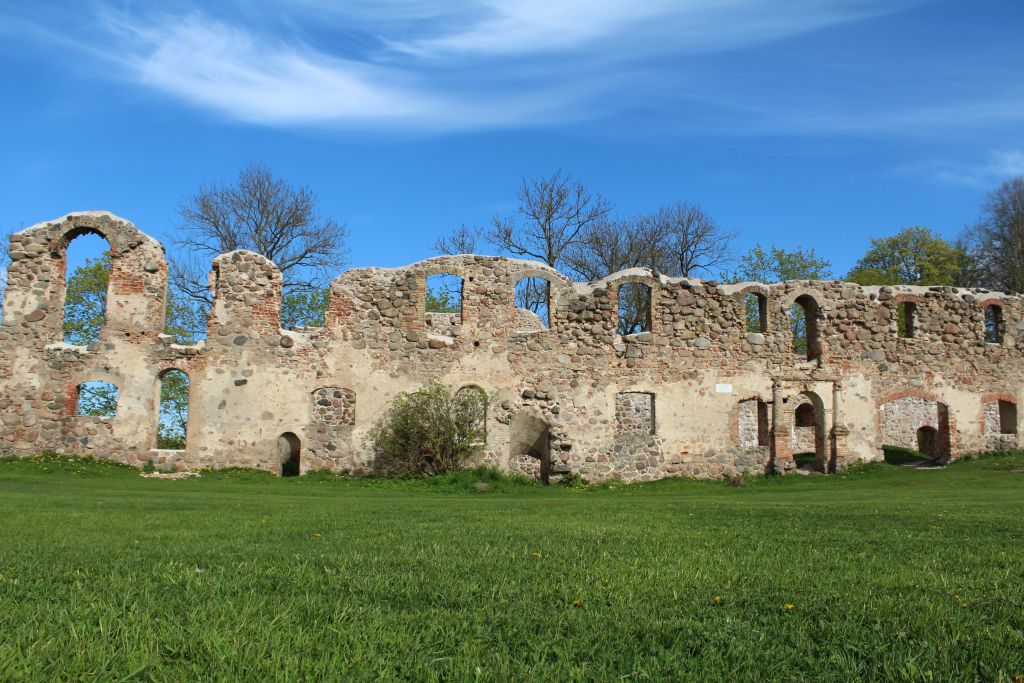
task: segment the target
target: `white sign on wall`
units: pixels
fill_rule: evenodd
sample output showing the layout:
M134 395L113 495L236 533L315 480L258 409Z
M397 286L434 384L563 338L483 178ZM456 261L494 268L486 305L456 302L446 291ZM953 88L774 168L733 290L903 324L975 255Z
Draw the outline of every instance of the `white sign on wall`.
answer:
M715 389L717 393L725 393L727 394L732 393L732 384L716 384Z

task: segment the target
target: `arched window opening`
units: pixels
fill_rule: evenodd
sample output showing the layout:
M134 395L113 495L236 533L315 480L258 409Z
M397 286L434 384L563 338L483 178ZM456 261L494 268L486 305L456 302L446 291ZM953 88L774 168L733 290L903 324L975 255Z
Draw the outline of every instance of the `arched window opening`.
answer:
M160 396L158 418L157 448L162 449L181 450L186 447L186 439L189 408L189 377L185 372L175 369L164 371L160 376Z
M650 287L640 282L626 282L618 287L618 334L625 335L651 331L651 302L652 292Z
M815 427L815 413L814 408L811 403L803 403L797 407L794 414L796 427Z
M998 400L999 427L1000 434L1010 434L1012 435L1017 433L1017 407L1015 403L1004 400Z
M65 251L65 287L63 339L67 344L86 345L99 341L100 330L104 327L110 268L110 246L104 238L94 233L83 233L72 238Z
M767 306L767 298L762 294L751 292L744 296L746 326L747 332L754 333L766 333L768 325Z
M453 274L442 273L426 277L425 302L426 321L428 328L440 334L445 334L447 329L462 322L463 279Z
M109 419L115 417L117 412L118 392L116 385L103 381L91 381L82 383L77 386L77 407L76 414L80 416L89 416Z
M288 432L279 436L277 444L278 448L278 454L281 470L281 476L285 477L292 476L298 476L300 473L301 459L301 443L298 437L293 433Z
M515 331L520 332L533 331L550 328L550 300L551 284L549 280L539 277L527 277L519 280L515 287Z
M985 341L989 343L1000 344L1003 342L1004 330L1004 323L1002 311L1002 307L996 304L992 304L985 307Z
M914 338L916 335L917 319L917 305L913 302L902 302L899 306L897 320L898 336L901 338Z
M809 361L818 360L821 351L817 320L818 316L818 306L815 300L806 294L796 299L790 309L790 321L793 343L792 347L795 354L805 357Z
M460 388L455 395L460 414L470 421L472 430L481 434L477 443L486 443L487 435L486 426L488 399L486 392L480 387L475 385L467 385Z

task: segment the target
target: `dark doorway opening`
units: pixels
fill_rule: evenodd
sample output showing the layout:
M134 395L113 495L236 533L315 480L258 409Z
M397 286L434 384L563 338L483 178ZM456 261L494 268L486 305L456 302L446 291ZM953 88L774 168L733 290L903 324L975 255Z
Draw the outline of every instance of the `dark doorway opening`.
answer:
M279 462L281 463L281 475L286 477L289 476L298 476L300 473L301 443L298 437L292 433L284 433L278 439Z

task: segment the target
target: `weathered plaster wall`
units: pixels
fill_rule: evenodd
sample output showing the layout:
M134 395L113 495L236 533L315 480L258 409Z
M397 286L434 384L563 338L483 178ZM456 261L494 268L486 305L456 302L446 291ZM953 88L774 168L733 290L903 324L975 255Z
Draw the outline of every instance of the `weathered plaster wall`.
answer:
M120 217L89 211L38 224L12 236L12 261L0 335L0 451L28 455L45 448L142 464L190 468L244 466L280 471L282 434L293 433L301 442L301 469L366 472L372 461L364 437L397 392L417 388L434 377L452 386L476 385L498 396L487 414L486 463L538 476L576 472L589 479L646 480L675 475L707 477L791 469L793 448L816 450L823 470L880 457L881 444L913 445L918 427L933 422L942 435L943 457L1019 442L1015 424L1009 434L998 412L999 400L1015 407L1022 393L1024 318L1020 296L946 287L865 287L831 280L727 285L629 270L592 283L575 283L536 262L471 255L434 258L405 267L353 269L333 280L325 327L293 331L280 330L281 275L274 264L252 252L232 252L213 260L210 283L216 298L205 343L181 347L162 334L167 270L162 246ZM98 344L77 348L61 342L66 244L80 232L97 232L110 242L112 268L106 323ZM160 374L175 367L190 377L190 417L185 451L155 450ZM651 330L623 337L616 332L618 285L635 281L651 287ZM788 307L804 295L813 299L821 354L812 361L793 354ZM106 380L119 387L118 415L109 419L76 416L73 397L80 382ZM441 272L464 278L461 315L425 313L425 278ZM528 276L551 281L548 329L535 315L514 308L515 284ZM747 333L744 300L747 292L767 297L767 326L763 332ZM906 300L916 303L915 338L898 337L896 308ZM1000 305L1005 325L1000 343L986 342L984 309ZM795 427L794 412L802 402L814 406L815 428Z

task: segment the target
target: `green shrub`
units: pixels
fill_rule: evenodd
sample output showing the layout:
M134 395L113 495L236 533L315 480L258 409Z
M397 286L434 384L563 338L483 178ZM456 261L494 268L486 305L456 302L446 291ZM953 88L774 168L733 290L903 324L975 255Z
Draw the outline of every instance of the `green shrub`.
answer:
M369 432L368 443L375 455L374 468L376 473L391 476L429 475L456 470L485 448L485 417L489 399L483 391L475 388L456 391L434 380L429 385L411 393L399 393L393 400L387 412Z

